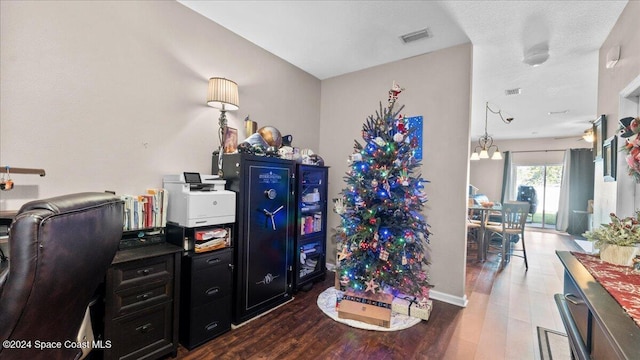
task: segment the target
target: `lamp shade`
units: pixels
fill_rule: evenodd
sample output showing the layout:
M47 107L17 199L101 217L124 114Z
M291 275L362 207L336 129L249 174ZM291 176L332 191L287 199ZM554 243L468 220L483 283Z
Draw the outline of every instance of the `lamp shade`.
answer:
M473 161L480 160L480 158L477 152L474 151L469 159Z
M239 106L238 86L235 82L224 78L214 77L209 79L208 93L207 100L207 105L218 109L229 110L237 110Z
M492 160L501 160L502 158L501 152L497 149L496 149L491 157Z
M488 151L486 149L482 149L479 154L479 158L482 159L487 159L489 158Z

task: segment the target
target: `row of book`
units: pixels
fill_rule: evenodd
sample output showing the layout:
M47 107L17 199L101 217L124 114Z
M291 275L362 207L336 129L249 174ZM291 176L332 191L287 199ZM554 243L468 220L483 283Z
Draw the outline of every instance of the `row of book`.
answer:
M122 195L121 198L124 202L124 220L123 231L140 229L159 227L166 227L167 213L168 191L164 189L147 189L147 193L140 195Z

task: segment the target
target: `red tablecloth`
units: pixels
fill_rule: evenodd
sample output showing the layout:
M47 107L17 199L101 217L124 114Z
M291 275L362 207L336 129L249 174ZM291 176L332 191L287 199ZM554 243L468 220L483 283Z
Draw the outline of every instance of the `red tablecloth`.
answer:
M640 273L636 271L631 267L615 265L601 260L599 257L582 253L571 252L585 267L589 272L609 293L621 306L634 321L640 327Z

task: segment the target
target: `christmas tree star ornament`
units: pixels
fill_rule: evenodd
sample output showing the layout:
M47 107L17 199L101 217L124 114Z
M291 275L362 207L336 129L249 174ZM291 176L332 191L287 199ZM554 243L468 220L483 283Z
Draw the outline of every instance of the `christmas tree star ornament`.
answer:
M341 252L338 255L338 260L341 261L345 259L350 257L351 255L348 251L346 247L343 247Z
M375 293L377 288L379 287L378 284L375 283L374 279L371 279L371 280L365 283L366 284L366 288L365 292L369 292L370 291L373 293Z

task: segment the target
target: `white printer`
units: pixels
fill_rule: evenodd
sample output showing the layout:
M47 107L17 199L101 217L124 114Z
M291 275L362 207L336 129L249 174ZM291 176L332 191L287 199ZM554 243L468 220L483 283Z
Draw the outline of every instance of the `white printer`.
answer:
M204 175L192 172L185 172L178 175L165 175L163 179L163 187L169 192L167 221L186 227L194 227L232 223L235 222L236 193L224 189L227 180L219 179L218 175Z

